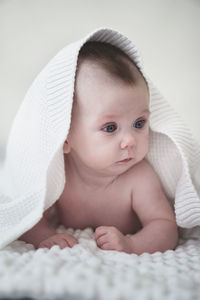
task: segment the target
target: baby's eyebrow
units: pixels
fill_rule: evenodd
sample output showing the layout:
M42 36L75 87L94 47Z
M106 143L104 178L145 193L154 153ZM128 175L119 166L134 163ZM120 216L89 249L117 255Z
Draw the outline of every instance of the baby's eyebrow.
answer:
M97 119L102 120L106 119L119 118L120 116L121 115L113 114L105 114L107 115L102 115Z
M150 110L148 109L143 110L141 113L145 113L150 114Z
M101 116L97 119L101 121L105 119L119 118L121 116L117 114L107 114L105 115L99 115ZM141 114L146 113L150 114L150 113L149 109L143 109L145 110L141 111Z

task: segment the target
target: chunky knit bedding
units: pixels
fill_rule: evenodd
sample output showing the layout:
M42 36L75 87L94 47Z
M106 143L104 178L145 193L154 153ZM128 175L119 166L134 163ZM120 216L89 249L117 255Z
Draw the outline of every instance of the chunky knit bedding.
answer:
M66 229L61 226L57 227L58 232L68 232L72 234L78 239L79 243L72 248L66 248L62 250L56 245L51 250L43 249L35 250L32 245L16 240L19 236L34 226L40 219L44 211L58 199L62 192L65 184L63 150L63 145L69 130L70 126L74 87L74 82L78 52L85 42L92 40L108 42L122 49L137 65L143 73L143 70L138 53L133 43L120 33L110 29L100 29L91 33L82 39L69 45L58 53L41 72L31 86L15 118L9 139L5 158L0 169L0 297L30 297L38 299L92 299L117 300L174 299L187 300L200 299L200 227L200 177L198 173L200 165L200 148L179 117L160 94L146 75L150 93L151 116L150 125L150 150L147 158L154 167L160 178L167 196L174 206L177 223L180 227L186 228L178 247L175 251L168 251L164 253L144 254L140 256L114 251L102 250L97 247L91 228L80 230Z
M0 296L5 297L29 297L37 299L98 300L123 300L142 299L165 300L163 299L189 300L200 299L200 228L197 228L188 234L189 238L180 239L179 245L175 251L167 251L163 253L158 252L153 254L149 254L145 253L139 256L115 251L106 250L102 250L96 246L92 230L88 228L82 231L70 229L66 230L62 225L57 228L57 232L67 232L72 234L78 239L79 243L72 248L66 248L62 250L57 246L55 246L49 250L45 249L41 249L35 250L32 245L19 241L13 242L5 248L0 251Z
M41 218L44 211L55 203L62 193L66 183L64 167L63 145L69 132L73 99L75 78L78 54L82 46L88 41L98 41L110 43L124 51L137 65L147 80L150 97L150 127L149 150L147 158L159 176L165 191L175 210L177 224L184 228L192 228L200 225L200 183L197 175L200 168L200 146L194 139L190 131L183 123L179 116L162 96L144 71L141 62L140 56L134 44L124 35L111 29L98 29L79 40L63 48L44 68L35 79L28 91L15 117L9 137L4 161L0 171L0 249L6 246L15 240L25 232L33 227Z

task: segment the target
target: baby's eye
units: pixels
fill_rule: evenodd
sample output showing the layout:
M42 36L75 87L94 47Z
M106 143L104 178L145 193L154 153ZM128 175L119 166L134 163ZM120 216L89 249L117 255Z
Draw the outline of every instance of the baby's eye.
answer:
M113 132L115 130L116 126L113 124L111 124L103 128L103 131L109 132Z
M134 123L134 127L139 129L143 127L146 121L147 120L140 120Z

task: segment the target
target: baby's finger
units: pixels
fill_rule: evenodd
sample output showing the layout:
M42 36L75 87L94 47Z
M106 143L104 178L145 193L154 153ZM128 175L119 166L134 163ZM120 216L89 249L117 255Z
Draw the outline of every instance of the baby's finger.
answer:
M64 238L66 240L70 247L72 247L76 245L77 244L78 244L77 238L76 240L74 237L70 235Z
M68 242L67 241L63 239L64 240L61 240L54 244L57 245L62 249L63 249L70 246Z
M113 247L112 243L106 242L100 247L102 250L116 250L114 246Z
M107 232L105 227L101 226L99 227L97 227L95 231L94 236L96 240L102 236L104 236Z
M52 243L48 242L41 242L38 247L39 248L46 248L50 249L53 245Z
M102 248L104 244L108 242L107 237L104 235L100 237L96 240L97 245L101 248Z
M39 244L38 248L49 248L44 244Z

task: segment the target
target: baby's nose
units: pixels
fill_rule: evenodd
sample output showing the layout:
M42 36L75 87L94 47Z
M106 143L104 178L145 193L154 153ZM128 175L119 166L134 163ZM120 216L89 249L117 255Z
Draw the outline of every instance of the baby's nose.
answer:
M135 136L134 138L133 134L129 133L128 133L124 134L124 135L121 142L121 148L123 149L128 147L132 147L136 145Z

